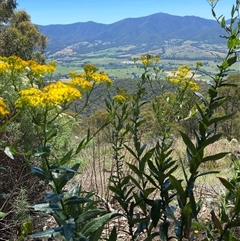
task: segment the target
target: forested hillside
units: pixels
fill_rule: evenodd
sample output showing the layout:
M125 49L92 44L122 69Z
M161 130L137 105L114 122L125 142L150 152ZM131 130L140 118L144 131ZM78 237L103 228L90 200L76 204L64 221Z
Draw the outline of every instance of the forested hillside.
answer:
M163 13L159 13L144 17L124 19L118 22L111 24L101 24L93 22L77 23L62 25L56 25L38 26L41 32L47 36L49 40L47 50L52 53L60 50L70 45L79 44L79 53L84 53L112 47L133 44L141 45L145 43L147 52L154 46L161 46L165 41L169 41L173 39L178 39L182 41L188 40L199 41L206 41L213 44L222 42L222 39L218 37L224 33L221 28L215 21L193 16L180 17ZM85 48L85 42L91 43L92 47Z

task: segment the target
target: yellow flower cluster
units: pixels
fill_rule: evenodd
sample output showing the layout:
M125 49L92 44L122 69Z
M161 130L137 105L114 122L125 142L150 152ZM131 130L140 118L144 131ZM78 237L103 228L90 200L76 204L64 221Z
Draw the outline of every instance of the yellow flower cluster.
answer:
M83 91L86 91L92 88L93 86L93 84L89 81L88 81L85 79L84 78L82 75L78 75L74 77L72 75L72 79L71 83L75 86L79 86Z
M191 90L195 91L199 89L199 87L197 83L193 81L190 75L191 75L190 70L191 72L191 68L189 66L186 65L180 66L177 71L171 73L174 75L168 77L168 79L171 83L180 85L181 86L185 86L187 85Z
M108 76L108 75L103 72L97 73L98 69L97 67L92 64L87 64L83 67L84 69L84 73L82 74L77 74L73 72L70 73L72 80L70 83L81 88L81 90L85 91L90 89L92 88L94 83L106 83L107 85L111 85L112 83L112 82Z
M50 64L40 64L37 62L33 60L30 60L26 61L16 56L12 56L8 57L0 57L0 73L2 73L6 71L7 70L9 70L20 73L26 70L26 68L30 68L29 69L34 75L38 76L46 74L50 74L54 72L55 70L56 64L53 62L48 63Z
M119 95L116 95L112 98L116 101L122 103L126 101L126 97L122 95L118 94Z
M0 116L2 117L7 115L8 113L9 115L9 110L8 112L7 107L4 101L0 98Z
M112 83L108 76L108 75L103 72L99 73L98 75L98 73L94 73L90 76L94 82L101 83L108 83L106 84L111 85Z
M160 57L158 55L146 54L147 55L142 55L140 58L138 57L133 58L134 62L138 62L139 61L141 62L143 66L147 67L153 65L151 64L155 64L159 62L160 62Z
M0 64L0 73L3 73L7 71L10 67L8 63L1 61Z
M17 72L23 72L21 71L25 70L26 66L28 65L27 62L16 56L12 56L8 57L2 57L1 56L0 61L3 66L5 63L6 68L5 71L8 70L14 71Z
M77 88L69 86L70 85L65 84L60 81L51 84L45 87L44 86L44 90L45 100L47 105L59 105L63 103L71 102L77 99L81 98L81 94L79 90Z
M63 83L59 81L46 86L42 91L36 88L32 88L20 91L20 98L16 101L16 105L18 108L29 107L49 107L57 105L65 104L66 103L71 102L79 98L81 98L81 94L78 89L75 88Z
M51 74L55 71L56 63L54 62L50 62L49 64L41 65L35 61L33 60L29 60L28 62L28 66L30 69L30 70L34 75L39 76L46 74Z

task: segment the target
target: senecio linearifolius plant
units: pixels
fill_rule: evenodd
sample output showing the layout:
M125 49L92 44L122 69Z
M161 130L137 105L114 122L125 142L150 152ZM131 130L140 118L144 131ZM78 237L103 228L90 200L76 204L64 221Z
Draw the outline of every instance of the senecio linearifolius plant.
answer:
M178 122L187 117L183 115L182 108L185 102L189 101L189 91L194 91L199 88L193 77L202 64L197 62L195 71L191 72L189 67L185 65L180 67L168 78L171 83L176 84L175 93L172 97L166 96L166 101L170 103L171 107L170 109L171 113L165 113L165 111L161 106L158 96L153 97L151 104L153 116L156 122L163 121L166 125L159 134L155 147L149 148L142 136L141 126L145 124L146 120L142 112L142 110L149 101L144 101L146 94L146 85L153 86L153 82L159 87L159 91L152 89L152 93L159 92L163 95L165 90L161 82L161 76L162 70L157 66L160 60L159 56L148 54L139 58L135 58L135 62L144 70L140 80L136 83L137 87L137 91L133 94L129 94L125 92L117 94L112 101L106 101L107 109L111 118L111 124L113 129L112 134L113 162L115 166L110 181L109 189L113 194L114 198L123 211L122 216L127 220L128 228L124 230L132 240L137 240L142 233L145 232L145 240L151 240L157 237L164 240L172 238L175 236L169 236L168 231L171 219L178 221L174 216L172 211L175 207L171 203L176 195L174 188L170 181L170 176L178 167L176 161L171 158L173 137L171 133L173 126L166 121L169 115L176 116L175 122ZM130 155L131 162L127 160L126 150ZM126 171L126 165L130 171Z
M80 163L78 162L72 166L68 166L70 161L77 156L103 127L105 124L93 133L87 132L75 149L72 149L60 158L54 158L51 149L50 141L57 136L59 131L68 123L79 117L83 110L87 107L92 92L99 84L106 84L107 88L111 85L111 81L105 73L98 73L98 68L91 64L84 65L84 74L70 73L72 80L66 84L61 81L37 88L22 90L19 97L16 102L17 108L28 108L32 116L39 138L39 146L34 150L34 155L40 158L42 165L31 167L32 172L49 185L50 189L46 194L44 198L44 203L34 205L33 209L51 214L55 220L57 225L42 232L28 235L33 238L44 237L53 237L58 236L62 237L66 240L97 240L100 238L104 225L114 214L110 213L104 209L100 209L92 197L94 193L90 192L87 193L83 191L81 185L75 185L67 191L63 191L65 187L78 171ZM81 99L85 94L85 102L80 110L73 116L69 116L64 113L74 101ZM39 108L36 114L36 108ZM65 121L62 121L63 117Z
M70 166L70 162L73 158L77 159L77 156L103 127L101 127L92 134L89 130L76 147L60 156L54 153L53 139L58 137L64 127L70 124L77 124L80 116L85 107L89 105L91 95L94 89L101 85L105 85L107 90L112 83L108 76L103 72L99 73L98 68L91 64L84 65L84 73L80 74L70 73L71 79L67 84L60 81L55 82L50 79L49 84L45 84L44 77L50 74L50 78L55 69L55 64L41 65L34 61L25 61L15 56L0 59L1 75L4 80L1 84L2 95L8 97L8 104L13 106L16 113L8 122L12 120L23 113L27 113L29 121L33 123L32 133L35 137L34 143L24 143L26 163L32 173L45 182L48 191L44 197L43 203L33 205L32 208L39 212L47 213L53 217L55 221L56 225L39 233L34 233L32 220L23 220L20 229L18 240L23 240L28 236L32 238L54 237L58 236L66 240L97 240L100 238L104 224L114 215L106 210L99 207L92 197L94 192L85 192L80 185L75 185L67 191L65 190L66 186L79 170L80 162ZM82 98L82 108L70 116L66 112L74 102ZM0 116L3 117L10 113L4 101L0 98ZM5 148L5 153L12 158L18 154L16 144L15 147ZM8 87L13 96L8 96L9 91L5 91ZM4 121L1 130L7 125ZM0 216L4 217L5 213L0 212ZM40 165L32 166L32 163ZM101 96L96 96L95 100ZM5 171L2 167L0 171ZM102 94L106 94L103 90Z
M238 182L240 176L228 180L219 176L220 181L226 189L226 195L220 206L220 211L217 215L213 209L211 213L211 220L209 225L202 224L198 218L201 207L201 200L197 199L194 190L196 181L199 177L219 172L214 170L204 172L200 172L201 165L208 161L217 161L229 153L223 152L206 156L205 149L210 145L218 141L221 137L218 127L220 123L231 117L233 115L218 115L218 109L228 98L219 94L219 90L225 86L235 86L226 82L226 77L231 66L237 62L237 50L240 46L239 33L240 29L239 16L239 1L232 7L230 23L226 22L223 16L216 18L215 9L218 1L209 1L212 10L212 14L225 32L224 38L227 42L226 57L219 57L218 74L209 75L210 79L207 83L209 87L207 95L198 92L198 86L193 80L194 75L188 66L182 66L168 78L170 82L177 85L174 100L166 100L172 104L171 109L176 116L176 121L181 121L187 117L182 115L181 108L187 98L187 92L191 89L198 99L192 112L198 119L198 126L194 131L194 139L186 134L180 131L181 138L186 146L186 155L188 166L184 165L182 159L179 160L182 168L183 180L175 177L175 171L178 167L177 161L171 158L172 151L171 146L172 142L170 125L166 125L154 147L148 148L141 138L141 126L146 121L142 113L142 108L145 104L146 84L151 84L153 75L157 81L157 74L162 71L156 67L159 60L158 56L146 55L134 61L140 61L144 70L141 78L137 84L137 92L131 95L117 95L111 104L107 101L107 108L112 118L113 131L112 136L113 158L116 168L110 179L110 189L115 199L121 207L129 228L124 230L132 240L137 240L141 234L145 233L145 240L151 240L157 237L161 240L169 240L173 238L177 240L190 239L191 229L200 228L205 231L205 240L239 240L233 234L232 229L238 227L240 223L240 194ZM152 108L156 121L163 120L165 116L158 98L153 97ZM129 162L126 158L125 149L129 152L133 161ZM169 233L169 227L173 223L175 232ZM202 65L199 61L196 65L197 72ZM124 170L124 165L127 165L131 172ZM160 89L164 94L164 88ZM131 135L131 141L128 140Z

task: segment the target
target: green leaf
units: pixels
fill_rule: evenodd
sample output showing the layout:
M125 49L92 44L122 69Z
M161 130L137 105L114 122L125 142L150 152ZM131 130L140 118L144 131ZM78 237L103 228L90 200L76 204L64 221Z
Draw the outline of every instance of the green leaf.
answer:
M217 174L220 172L218 171L205 171L207 172L203 172L197 175L196 178L198 178L198 177L207 175L212 174Z
M139 219L135 220L135 223L139 223L139 224L135 232L134 233L134 237L136 238L143 232L147 229L149 222L148 218L142 218L144 219Z
M201 144L201 148L204 148L211 144L215 143L217 141L221 138L222 134L217 134L215 135L214 135L204 140Z
M138 182L138 181L135 177L131 176L129 177L130 179L135 185L137 187L141 190L142 188L140 184L140 182Z
M198 222L192 222L192 227L200 229L207 230L207 226L205 224Z
M37 211L39 211L47 213L52 213L53 210L52 209L49 205L49 203L45 203L41 204L37 204L32 207Z
M99 241L103 230L104 229L104 225L103 225L96 230L98 231L93 232L89 238L89 241Z
M148 165L150 169L151 174L156 174L157 177L159 174L159 170L155 167L154 163L150 160L148 160Z
M63 194L51 193L47 193L44 198L44 201L48 202L57 203L63 198Z
M69 218L71 219L65 220L62 222L62 227L61 227L63 231L63 235L66 240L69 241L71 240L74 234L75 222L73 218Z
M192 155L195 155L196 151L196 149L193 143L188 136L184 133L180 131L180 133L184 142L187 147L191 151Z
M129 167L137 176L141 178L142 176L142 172L135 166L129 163L126 163Z
M188 203L183 207L182 212L183 217L185 217L185 218L192 214L192 209L190 203Z
M89 210L85 212L78 216L77 221L76 219L76 223L82 223L88 221L88 220L98 216L98 215L102 215L102 214L106 213L106 210L100 209L91 209L93 210Z
M207 100L202 94L198 92L194 92L194 94L200 98L206 107L207 106L209 105Z
M63 158L60 160L60 164L63 165L64 165L71 159L73 151L73 149L71 150L65 154Z
M222 17L221 22L221 27L224 28L225 28L226 24L225 17Z
M169 232L167 231L169 231L170 223L168 220L165 220L162 224L161 222L160 229L160 240L163 241L167 241L169 240L168 235Z
M212 9L212 14L215 19L216 15L216 14L213 8Z
M145 164L149 159L150 161L150 159L152 156L154 152L154 148L146 152L142 158L141 157L140 164L141 170L143 173L145 165Z
M42 232L39 232L34 234L28 235L28 237L33 238L42 238L47 237L49 238L57 236L61 233L60 232L56 232L56 231L53 227L52 229L48 229Z
M72 196L70 197L69 197L65 199L64 200L64 204L67 205L81 204L84 203L92 202L94 201L88 198L83 197L85 198L83 198L78 196Z
M180 200L182 204L184 204L186 197L185 193L181 185L181 181L176 179L174 176L170 175L169 178L172 185L176 190L178 195L180 196Z
M228 59L227 60L229 68L230 66L237 62L237 55L235 55L233 56Z
M125 145L123 146L137 159L138 159L137 155L129 146Z
M150 212L150 216L152 220L153 226L156 227L159 221L161 212L160 213L161 209L161 205L162 201L160 200L154 200L154 202Z
M210 210L212 211L210 212L212 221L216 228L222 232L223 229L222 228L221 224L219 220L215 214L214 210Z
M224 157L228 154L230 153L228 152L221 152L223 153L218 153L213 155L207 156L202 159L202 163L208 161L215 161L220 159Z
M62 189L67 183L70 180L74 177L80 165L81 164L77 163L72 168L64 167L54 169L51 171L55 171L56 173L57 178L55 178L55 181L58 186L59 189Z
M75 152L75 154L77 154L83 149L87 146L85 145L89 142L85 139L83 139L79 144Z
M49 177L48 173L44 172L43 169L42 169L39 167L31 167L31 172L37 176L41 179L44 180L51 180L50 175Z
M209 91L209 94L211 98L215 98L216 97L218 93L216 89L211 87L210 87L208 91Z
M117 241L117 234L116 227L114 226L109 237L107 241Z
M54 128L50 129L50 130L46 132L46 139L49 140L57 135L58 129L57 128Z
M210 110L214 110L218 107L222 105L226 100L227 99L226 96L222 96L222 97L215 98L212 103L210 107ZM223 86L225 86L225 84L220 85Z
M226 189L232 193L234 192L235 186L227 180L226 179L222 177L218 177L218 179L219 179Z
M235 114L229 114L231 115L226 115L218 117L217 117L210 119L209 124L209 125L217 123L221 121L224 121L229 119Z
M123 195L122 194L121 190L117 187L113 186L110 186L108 187L110 191L112 191L115 195L119 196Z
M14 159L13 153L12 152L10 148L11 147L5 147L4 152L9 158Z
M236 198L234 208L235 213L239 215L240 211L240 189L238 189L235 193Z
M108 213L104 215L94 219L89 222L83 227L82 232L85 236L89 236L90 234L94 232L103 225L111 218L113 217L113 214L112 213Z

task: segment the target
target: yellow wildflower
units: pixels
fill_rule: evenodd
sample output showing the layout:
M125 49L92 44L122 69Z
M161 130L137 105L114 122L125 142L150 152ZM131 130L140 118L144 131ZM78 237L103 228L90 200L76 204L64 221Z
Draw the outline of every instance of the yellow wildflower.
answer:
M158 63L160 61L160 57L157 55L155 56L151 54L146 54L148 55L144 55L140 57L141 61L142 64L146 67L151 65L155 63Z
M120 102L121 103L125 101L126 101L126 97L122 95L118 94L119 95L115 95L113 98L114 100Z
M58 83L54 83L44 87L44 96L46 104L50 106L53 105L58 105L73 101L79 98L81 98L81 95L78 89L75 88L63 83L60 81L56 82Z
M72 79L72 84L78 86L83 90L88 90L92 88L93 87L93 83L105 83L111 86L112 82L107 74L103 72L97 73L98 69L97 67L92 64L87 64L82 68L84 69L84 73L83 74L79 74L72 72L69 73Z
M93 84L89 81L86 80L80 75L73 77L72 81L70 83L81 88L84 91L86 91L92 88L93 86Z
M147 56L141 56L141 61L144 66L151 66L149 65L153 64L153 60Z
M53 73L55 70L56 64L55 62L51 62L48 64L40 64L37 62L33 60L30 60L26 63L28 63L28 66L33 74L37 76L40 76L48 73L49 74Z
M2 117L8 114L9 114L9 110L8 112L7 107L4 101L0 98L0 116Z
M5 70L8 70L10 66L9 65L7 62L4 62L0 60L1 61L0 64L0 73L3 73L7 71Z
M20 72L24 71L26 66L27 66L27 61L25 61L20 58L16 56L11 56L9 57L1 57L0 60L1 62L5 63L8 69L15 72Z
M18 108L31 107L36 107L38 106L43 107L45 106L44 99L44 95L42 91L36 88L32 88L28 89L20 91L20 98L16 101L16 105Z
M192 91L196 91L199 90L199 87L197 83L192 81L189 81L188 84L190 88Z
M110 85L112 84L111 80L109 78L105 73L101 72L102 73L94 73L89 76L94 82L99 83L106 83Z
M44 87L43 91L40 90L36 88L32 88L20 91L20 98L16 101L16 105L18 108L29 107L47 107L64 104L70 102L71 102L79 98L81 98L81 94L78 89L75 88L63 83L60 81L56 82L58 83L53 83L45 87Z
M181 66L180 66L177 71L173 71L172 73L172 76L169 76L168 79L171 83L181 85L179 86L184 86L188 85L191 90L195 91L199 89L199 87L196 82L193 81L190 73L191 69L189 66L185 65Z

